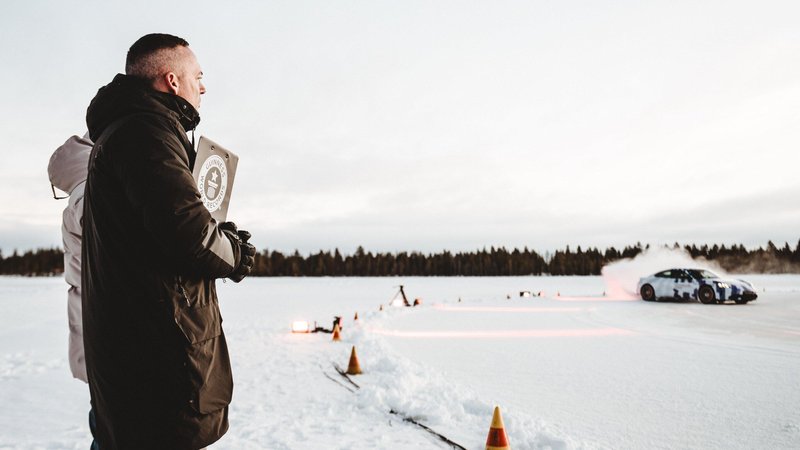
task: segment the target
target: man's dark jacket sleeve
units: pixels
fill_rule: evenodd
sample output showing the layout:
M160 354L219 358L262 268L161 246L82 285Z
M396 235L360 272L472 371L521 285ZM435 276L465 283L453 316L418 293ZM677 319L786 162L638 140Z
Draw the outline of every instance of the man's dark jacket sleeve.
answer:
M186 150L177 138L164 134L163 121L154 121L148 114L129 119L105 144L118 149L110 162L124 189L124 194L134 209L141 212L137 216L162 254L174 257L173 267L178 268L182 275L209 278L221 278L231 273L238 263L240 249L229 240L219 228L202 202L190 170Z

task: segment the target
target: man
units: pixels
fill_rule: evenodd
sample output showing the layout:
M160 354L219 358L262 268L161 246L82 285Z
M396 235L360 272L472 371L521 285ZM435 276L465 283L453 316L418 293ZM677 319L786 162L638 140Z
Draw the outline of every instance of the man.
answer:
M56 194L55 187L67 194L68 202L62 214L62 234L64 249L64 277L69 286L67 300L68 323L69 329L68 360L73 377L88 384L84 355L81 298L81 243L84 187L87 174L87 166L93 143L88 138L88 132L84 137L72 136L54 152L49 161L48 172L55 199L64 199ZM89 417L90 429L94 436L94 412L90 410ZM96 442L92 442L91 450L97 450Z
M194 130L199 121L200 96L205 93L200 66L185 40L166 34L149 34L132 44L126 59L126 75L117 75L110 84L100 89L87 110L87 123L94 146L90 159L85 191L82 265L84 345L92 403L97 419L97 440L101 449L200 449L218 440L226 431L233 384L227 346L222 329L214 279L228 277L238 282L249 273L256 250L237 235L235 226L216 223L204 207L191 174L196 153L186 133Z

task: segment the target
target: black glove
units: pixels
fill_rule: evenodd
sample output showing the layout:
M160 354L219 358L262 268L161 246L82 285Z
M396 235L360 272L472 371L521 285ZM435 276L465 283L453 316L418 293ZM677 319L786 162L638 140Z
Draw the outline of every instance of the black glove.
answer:
M251 233L245 230L238 230L237 225L233 222L223 222L218 225L218 228L224 232L233 240L237 238L243 242L247 243L251 237Z
M251 233L245 230L237 230L237 234L241 240L245 243L249 243L248 242L251 237Z
M228 275L228 278L237 283L243 280L250 272L254 263L254 257L256 253L255 247L248 242L251 236L250 232L243 230L238 230L234 222L224 222L219 224L218 228L231 240L232 244L238 246L240 255L238 266Z

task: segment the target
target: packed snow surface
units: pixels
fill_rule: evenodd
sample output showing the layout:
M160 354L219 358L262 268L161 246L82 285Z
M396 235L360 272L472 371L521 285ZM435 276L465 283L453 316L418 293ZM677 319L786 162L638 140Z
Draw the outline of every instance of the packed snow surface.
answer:
M800 448L800 276L796 275L742 276L758 286L759 300L746 305L705 305L697 303L644 302L619 292L620 281L593 277L409 278L249 278L240 284L218 283L224 322L234 368L235 390L230 412L231 430L211 449L403 449L451 447L389 410L414 419L468 449L483 449L495 404L501 407L510 444L515 449L552 448L687 448L710 449L753 448ZM90 441L87 419L89 400L87 387L70 376L67 360L66 286L61 278L3 278L0 286L0 449L87 449ZM343 316L342 342L332 342L329 334L291 334L291 322L305 319L329 328L334 315ZM346 367L352 346L356 346L363 374L354 377L358 391L334 371L333 363ZM386 306L401 283L411 300L420 297L423 306L412 308Z

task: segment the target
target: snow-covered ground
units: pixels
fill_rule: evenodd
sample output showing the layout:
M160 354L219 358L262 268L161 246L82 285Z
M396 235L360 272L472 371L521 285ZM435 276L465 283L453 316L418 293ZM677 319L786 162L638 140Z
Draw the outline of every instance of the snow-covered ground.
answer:
M601 277L412 278L251 278L240 284L219 283L221 306L234 368L235 388L229 433L212 449L374 449L449 448L442 441L388 411L394 410L415 419L469 449L483 449L494 404L501 407L512 448L800 448L800 275L745 276L759 287L759 300L747 305L705 305L694 303L648 303L602 292L610 289ZM66 286L61 278L3 278L0 286L0 449L86 449L90 440L87 422L88 391L81 382L71 379L67 363ZM289 334L292 320L315 320L327 327L334 315L344 316L343 342L333 343L328 334ZM351 344L356 346L364 374L353 378L362 388L350 393L331 364L347 365ZM377 308L391 298L401 282L410 297L424 300L421 308ZM518 297L522 290L543 291L544 297Z

